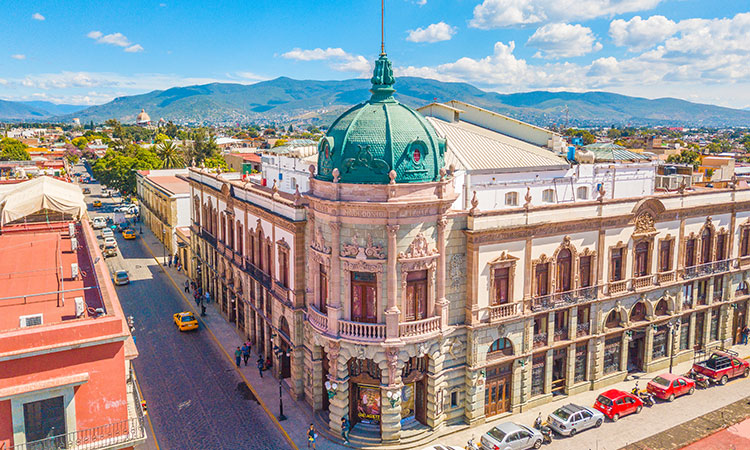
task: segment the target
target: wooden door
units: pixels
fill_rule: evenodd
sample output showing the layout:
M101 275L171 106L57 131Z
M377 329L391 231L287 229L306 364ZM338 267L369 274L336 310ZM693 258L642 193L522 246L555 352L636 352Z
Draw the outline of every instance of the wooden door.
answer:
M352 320L357 322L376 323L377 319L376 304L376 292L375 283L363 282L352 282L351 309L351 314Z
M487 417L508 411L510 406L510 396L511 378L509 374L497 378L488 380L485 389L485 414Z
M426 425L426 412L427 408L426 397L426 377L423 377L422 379L416 382L415 393L415 417L417 421L425 425Z

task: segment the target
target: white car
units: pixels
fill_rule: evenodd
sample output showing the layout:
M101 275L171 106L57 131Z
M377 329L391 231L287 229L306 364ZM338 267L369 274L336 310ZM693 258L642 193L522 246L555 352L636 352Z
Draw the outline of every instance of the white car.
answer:
M104 244L105 248L110 247L116 247L117 245L117 243L114 237L106 237L104 240Z
M102 230L102 237L106 239L107 238L114 238L114 232L111 230L113 229L106 228Z
M101 229L106 227L106 218L101 216L98 216L93 219L92 225L94 229Z

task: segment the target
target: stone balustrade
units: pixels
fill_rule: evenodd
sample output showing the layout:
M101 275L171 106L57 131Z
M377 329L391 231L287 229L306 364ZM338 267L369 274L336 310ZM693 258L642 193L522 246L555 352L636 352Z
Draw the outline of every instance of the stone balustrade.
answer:
M374 342L383 341L386 336L386 325L382 323L368 323L348 321L340 319L339 322L339 335L343 338L349 338L355 340Z
M490 306L489 312L491 322L499 321L505 318L516 316L521 313L521 307L522 303L518 302Z
M308 320L313 327L319 332L326 333L328 328L328 320L327 315L320 312L316 307L312 305L308 305L308 310L307 312Z
M401 338L410 337L417 337L431 334L440 330L440 316L428 318L399 324L399 334Z

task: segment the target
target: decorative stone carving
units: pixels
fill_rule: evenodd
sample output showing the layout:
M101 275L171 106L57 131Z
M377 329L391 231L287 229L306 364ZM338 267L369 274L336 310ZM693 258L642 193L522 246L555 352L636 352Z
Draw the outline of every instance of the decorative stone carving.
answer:
M297 185L295 189L294 196L294 205L298 205L297 206L301 204L301 198L302 198L301 194L299 190L299 185Z
M637 217L635 221L635 230L634 234L650 234L656 232L655 225L655 221L652 215L648 212L644 212Z
M341 269L344 270L358 272L371 272L380 273L384 272L385 268L385 264L369 263L365 260L341 259Z
M331 248L326 245L321 226L315 229L311 246L314 249L322 253L329 254L331 253Z
M461 355L464 349L464 346L461 340L457 338L452 338L448 346L448 352L455 360L459 357L456 355Z
M373 242L372 236L368 234L367 241L367 245L363 247L358 244L359 238L355 232L351 243L344 243L340 252L340 257L345 257L361 259L375 259L382 260L386 258L382 245L378 245Z
M395 184L395 180L397 176L397 173L393 170L392 170L388 173L389 179L389 184Z
M532 197L530 193L530 187L527 186L527 190L526 194L524 198L525 202L523 206L524 206L524 208L528 210L530 208L532 200Z
M354 350L355 357L360 360L362 360L366 359L366 347L363 345L358 345L355 345Z
M407 249L408 251L399 253L399 258L406 259L424 258L433 256L438 253L436 249L429 249L428 242L423 233L419 232Z
M379 245L373 243L372 235L368 234L367 242L367 246L364 251L367 258L376 259L384 259L387 257L383 251L383 247Z
M329 363L329 378L333 379L337 378L338 358L341 350L339 342L333 341L329 341L328 346L327 356Z
M458 253L452 255L448 263L448 271L452 289L453 288L459 288L465 284L466 276L466 258L464 253Z
M478 206L479 202L477 196L477 192L473 190L473 195L471 201L472 208L469 211L469 215L475 215L478 210Z
M277 244L281 247L286 249L289 250L290 248L289 244L286 241L284 237L282 237L280 241L279 239L276 243Z
M399 357L399 349L395 348L386 348L386 358L388 367L389 375L389 383L392 384L397 374L397 370Z
M340 179L340 173L338 169L339 168L334 168L332 172L333 180L334 183L338 183Z
M419 343L417 347L417 357L421 358L425 356L426 355L428 350L426 344L424 343Z

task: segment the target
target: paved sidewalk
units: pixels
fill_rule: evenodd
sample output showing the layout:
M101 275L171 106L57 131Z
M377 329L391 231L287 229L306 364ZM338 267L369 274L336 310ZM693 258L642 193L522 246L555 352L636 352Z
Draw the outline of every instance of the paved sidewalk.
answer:
M279 382L268 371L264 371L264 377L261 379L256 366L257 354L253 352L246 367L242 364L238 371L250 389L249 395L261 405L272 420L290 440L290 448L307 448L306 432L313 419L311 408L306 403L294 401L286 389L282 389L283 406L286 420L279 422L277 418L279 411ZM179 272L173 267L164 267L163 246L151 231L144 227L140 239L172 280L188 306L203 323L203 331L209 331L228 359L234 364L234 352L245 340L228 321L223 318L214 300L207 305L205 318L199 316L200 308L196 306L191 290L187 295L184 291L184 283L187 278L184 272ZM322 433L318 431L317 449L326 450L342 450L348 447L325 440Z

